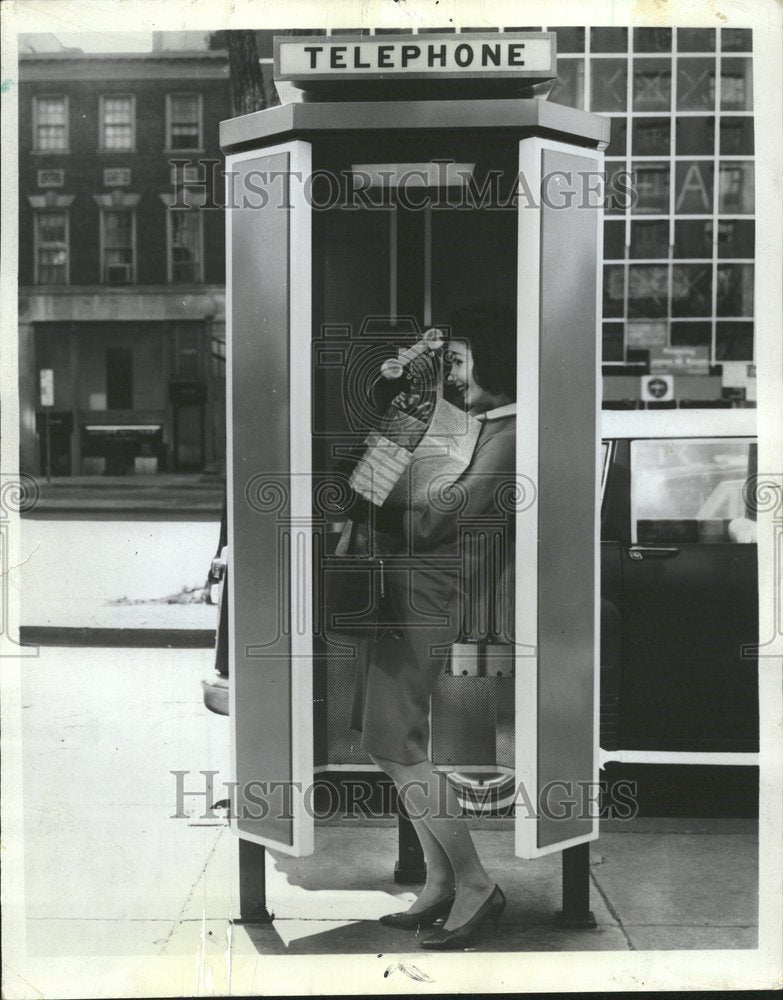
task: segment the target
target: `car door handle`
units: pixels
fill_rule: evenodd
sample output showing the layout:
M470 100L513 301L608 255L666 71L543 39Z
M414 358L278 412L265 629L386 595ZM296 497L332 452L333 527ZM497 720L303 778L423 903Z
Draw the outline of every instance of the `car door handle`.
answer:
M648 546L642 546L636 545L631 547L627 550L630 558L636 561L655 558L660 559L675 557L680 551L678 547Z

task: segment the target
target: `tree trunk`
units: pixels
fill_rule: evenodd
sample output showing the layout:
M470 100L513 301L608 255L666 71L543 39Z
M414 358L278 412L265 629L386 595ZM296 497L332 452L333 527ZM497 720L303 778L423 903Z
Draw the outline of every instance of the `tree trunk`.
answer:
M228 52L231 82L233 115L237 116L250 113L278 103L273 87L266 86L259 59L258 50L254 31L242 29L222 31L222 40Z

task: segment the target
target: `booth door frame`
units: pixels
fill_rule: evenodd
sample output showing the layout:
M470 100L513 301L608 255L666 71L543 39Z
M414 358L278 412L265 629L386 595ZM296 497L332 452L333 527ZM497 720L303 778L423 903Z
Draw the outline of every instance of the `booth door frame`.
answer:
M517 471L526 494L516 517L516 605L515 706L516 755L515 854L531 859L595 840L598 835L597 810L580 781L597 787L599 772L601 388L600 320L602 240L603 152L536 136L519 143L518 274L517 314L518 366ZM584 800L590 814L586 818L563 822L540 814L546 774L571 783L577 811ZM594 172L599 181L589 198L594 207L557 208L565 196L545 175L566 168ZM589 427L593 428L595 482L587 489L591 469L578 470L580 455L567 454L572 440L589 439ZM572 621L561 611L577 584L592 596L592 621L584 599ZM578 473L571 493L561 496L556 469L573 461ZM584 505L592 506L593 536L573 531L572 512L584 517ZM548 426L556 426L558 442L544 469L541 444ZM575 362L558 384L556 356L565 357L572 344ZM575 186L574 206L585 196L582 177ZM566 258L559 270L553 269L552 250ZM570 406L571 427L558 419ZM583 246L585 257L574 256L574 246ZM556 794L549 801L554 811L559 805ZM580 309L585 317L584 329L579 324ZM592 630L592 650L585 648ZM579 369L579 354L587 362Z
M306 196L312 161L310 142L294 140L227 157L226 239L227 243L227 461L229 573L229 620L231 764L235 786L231 828L241 838L297 857L313 853L313 788L311 416L310 386L312 266L311 206ZM244 794L249 782L256 782L249 803ZM258 161L258 171L249 183L252 161ZM291 786L272 790L271 782Z

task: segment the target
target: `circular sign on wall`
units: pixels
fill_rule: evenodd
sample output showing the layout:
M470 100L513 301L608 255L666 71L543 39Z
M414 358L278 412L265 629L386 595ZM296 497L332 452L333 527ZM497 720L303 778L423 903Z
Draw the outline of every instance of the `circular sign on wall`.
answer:
M645 401L669 401L674 399L673 386L673 375L648 375L641 378L641 398Z

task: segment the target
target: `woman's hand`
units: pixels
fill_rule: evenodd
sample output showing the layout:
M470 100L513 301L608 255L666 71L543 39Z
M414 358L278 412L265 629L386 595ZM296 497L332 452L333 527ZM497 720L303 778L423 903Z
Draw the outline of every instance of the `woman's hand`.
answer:
M432 401L423 401L420 393L409 393L403 390L391 401L391 405L401 412L406 414L425 423L428 422L432 412Z

